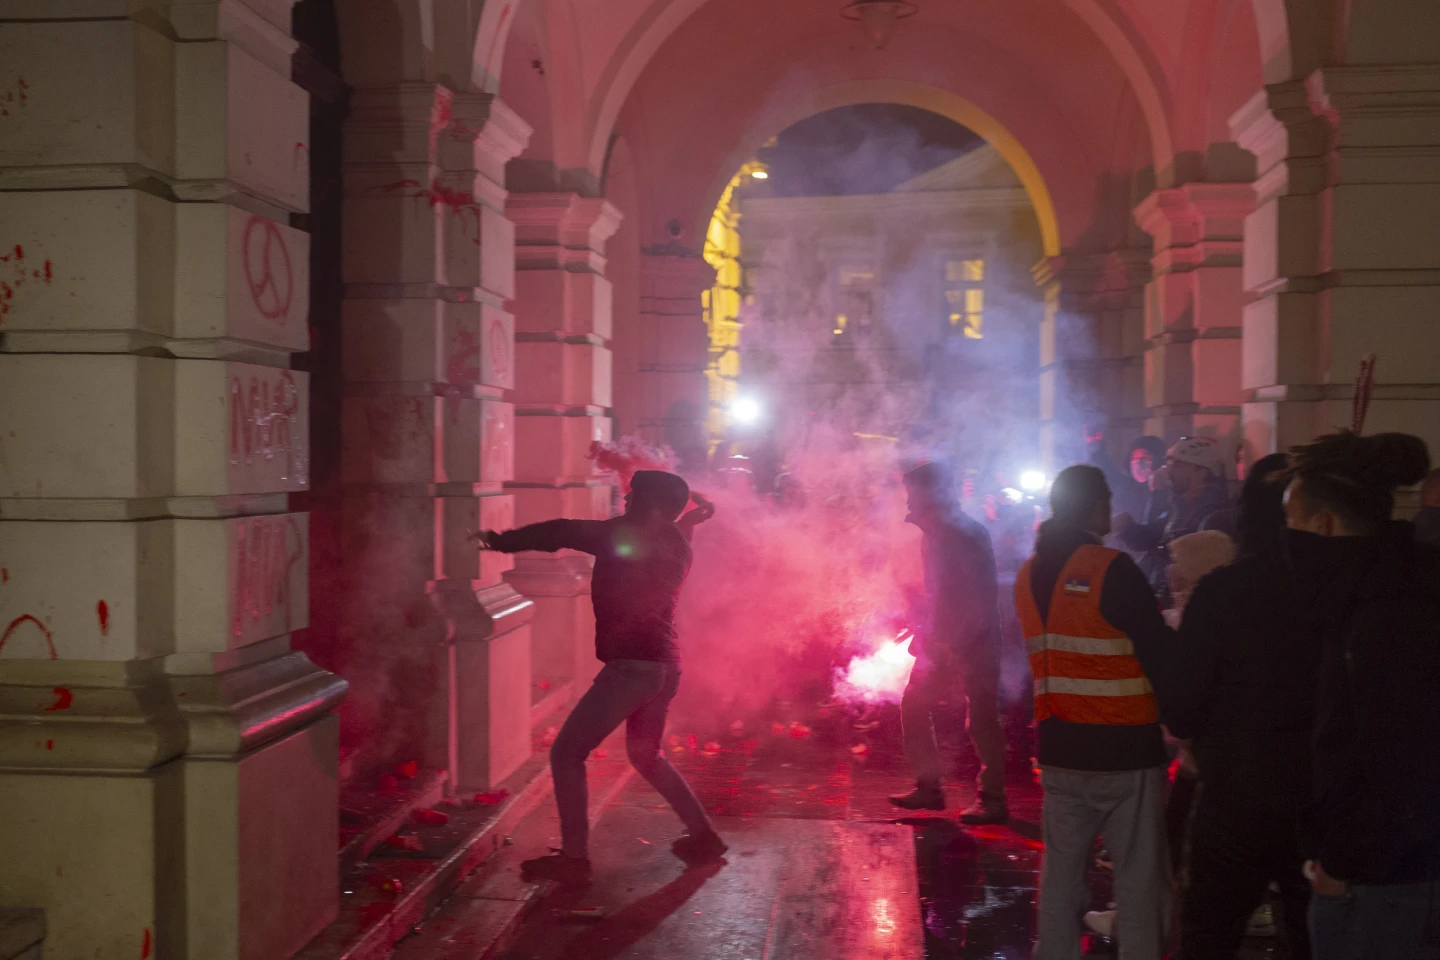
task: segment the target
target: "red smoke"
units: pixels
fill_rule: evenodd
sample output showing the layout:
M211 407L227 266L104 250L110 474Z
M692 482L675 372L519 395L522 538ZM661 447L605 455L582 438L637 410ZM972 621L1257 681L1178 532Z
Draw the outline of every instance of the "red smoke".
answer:
M620 481L622 494L628 493L633 475L637 470L672 470L671 458L668 451L649 447L636 437L627 436L610 443L592 442L586 457L595 463L597 471L615 474Z

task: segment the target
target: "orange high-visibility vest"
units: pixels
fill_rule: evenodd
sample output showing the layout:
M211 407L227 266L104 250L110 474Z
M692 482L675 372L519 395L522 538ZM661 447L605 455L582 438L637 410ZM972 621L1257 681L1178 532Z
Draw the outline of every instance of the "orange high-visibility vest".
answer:
M1069 558L1057 579L1046 618L1041 617L1032 590L1030 573L1033 557L1022 566L1015 582L1015 600L1034 680L1035 714L1037 721L1054 716L1068 722L1119 725L1139 725L1159 722L1158 707L1154 692L1134 652L1132 641L1101 616L1100 599L1106 572L1120 551L1096 545L1081 545Z

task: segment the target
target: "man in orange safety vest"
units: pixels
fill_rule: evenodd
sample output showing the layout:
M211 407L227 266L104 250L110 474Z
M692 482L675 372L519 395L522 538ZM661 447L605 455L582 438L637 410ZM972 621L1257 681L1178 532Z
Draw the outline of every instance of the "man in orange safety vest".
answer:
M1053 517L1041 525L1033 557L1018 571L1014 596L1034 680L1038 764L1042 767L1044 856L1042 864L1035 960L1080 960L1082 916L1090 900L1084 879L1097 835L1103 836L1114 861L1118 935L1126 960L1160 960L1167 930L1170 883L1163 800L1166 762L1156 689L1170 675L1177 651L1177 636L1166 625L1142 572L1127 554L1101 545L1110 527L1111 494L1102 471L1080 464L1060 472L1050 494Z

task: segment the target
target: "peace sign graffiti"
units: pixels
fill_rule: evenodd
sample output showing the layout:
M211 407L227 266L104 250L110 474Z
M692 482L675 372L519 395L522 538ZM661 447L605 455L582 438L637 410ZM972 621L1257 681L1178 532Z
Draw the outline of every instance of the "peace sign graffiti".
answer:
M247 284L256 308L266 318L284 321L288 315L294 291L294 279L288 250L283 236L275 222L257 215L252 215L247 223L243 238L243 260Z
M510 370L510 338L502 320L496 319L491 323L488 333L488 344L490 356L490 364L494 385L503 385L508 381Z

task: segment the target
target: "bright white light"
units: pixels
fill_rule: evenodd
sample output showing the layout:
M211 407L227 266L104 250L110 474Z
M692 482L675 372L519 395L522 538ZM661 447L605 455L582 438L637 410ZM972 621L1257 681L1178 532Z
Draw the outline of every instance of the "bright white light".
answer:
M763 409L759 401L752 397L738 397L730 403L730 413L735 422L742 424L753 424L760 420L763 413Z
M909 678L914 659L907 650L913 636L905 630L894 639L882 641L875 651L867 655L853 657L846 670L836 670L834 692L837 697L852 703L899 703Z
M1001 494L1010 504L1018 504L1023 500L1024 494L1019 490L1014 488L1006 487L1001 490Z
M751 172L752 178L759 180L768 179L768 172L762 169L756 169Z
M1034 493L1044 489L1046 481L1046 477L1043 472L1036 470L1029 470L1021 473L1019 479L1021 487L1028 492Z

